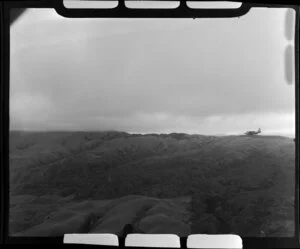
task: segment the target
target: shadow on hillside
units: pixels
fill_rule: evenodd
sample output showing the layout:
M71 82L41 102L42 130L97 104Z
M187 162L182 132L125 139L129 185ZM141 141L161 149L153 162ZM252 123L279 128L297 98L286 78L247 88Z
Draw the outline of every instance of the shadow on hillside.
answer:
M54 211L50 213L43 219L39 225L33 227L29 227L23 231L14 233L13 236L62 236L66 233L113 233L122 236L124 228L126 224L132 224L134 231L138 231L144 233L171 233L176 234L182 237L186 237L190 232L190 228L189 224L190 214L188 208L191 198L187 197L172 199L162 199L139 196L127 196L119 199L103 201L87 201L76 203L71 203L61 206L59 210ZM17 227L12 226L12 229L18 230Z

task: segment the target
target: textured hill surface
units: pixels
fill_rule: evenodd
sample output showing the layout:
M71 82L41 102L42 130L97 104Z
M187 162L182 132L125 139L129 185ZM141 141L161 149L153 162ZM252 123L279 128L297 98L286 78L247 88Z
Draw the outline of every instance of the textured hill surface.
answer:
M295 145L293 139L276 136L226 136L222 137L180 134L160 134L138 135L112 131L108 132L10 132L10 234L15 235L38 236L57 236L69 232L111 232L120 235L125 224L133 224L135 231L151 233L173 233L183 236L192 233L237 233L243 236L292 236L294 231Z

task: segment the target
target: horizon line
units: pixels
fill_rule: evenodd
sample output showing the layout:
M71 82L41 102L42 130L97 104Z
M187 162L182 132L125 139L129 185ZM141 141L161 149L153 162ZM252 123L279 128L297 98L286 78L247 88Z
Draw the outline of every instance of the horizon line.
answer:
M154 134L161 135L180 134L191 135L212 136L246 136L245 133L238 133L240 132L235 133L231 132L225 133L213 133L205 134L201 133L181 132L171 131L173 132L133 132L118 130L26 130L10 129L9 132L17 132L40 133L47 132L51 133L56 132L74 132L72 133L81 132L87 132L85 133L92 132L90 133L99 132L97 133L109 132L126 133L132 135L149 135ZM258 136L276 136L287 137L291 138L296 136L296 134L288 133L277 134L273 133L268 133L266 134L255 135Z

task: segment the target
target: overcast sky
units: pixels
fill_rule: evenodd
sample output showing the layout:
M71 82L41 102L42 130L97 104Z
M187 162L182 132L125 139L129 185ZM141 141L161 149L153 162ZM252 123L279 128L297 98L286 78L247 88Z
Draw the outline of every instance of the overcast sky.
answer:
M284 24L286 9L254 9L241 18L223 19L162 19L158 20L148 19L131 20L125 19L114 20L100 19L69 19L61 17L53 10L41 9L30 9L14 23L11 30L10 129L27 130L118 130L143 133L152 132L181 132L207 134L240 134L247 130L262 129L263 134L273 134L295 136L295 85L286 83L284 52L289 43L285 37Z

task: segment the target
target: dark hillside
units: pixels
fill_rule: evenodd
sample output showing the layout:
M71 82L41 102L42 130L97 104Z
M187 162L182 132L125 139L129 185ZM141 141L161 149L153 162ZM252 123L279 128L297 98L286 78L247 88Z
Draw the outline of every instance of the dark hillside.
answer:
M73 228L92 230L85 222L92 220L99 225L97 231L112 231L119 232L114 219L134 222L136 228L142 227L149 232L168 232L176 224L180 229L173 232L183 235L189 232L196 233L230 233L235 232L245 236L287 236L293 234L293 211L295 164L295 144L291 138L272 136L227 136L221 137L183 134L179 133L163 134L133 135L123 132L12 132L10 145L11 221L10 231L14 234L23 231L33 235L39 231L34 226L42 226L41 232L50 236L68 230L68 226L57 228L59 219L51 220L60 212L57 207L65 207L72 222L68 223ZM109 203L114 200L120 202L120 208L109 208ZM100 207L101 201L107 208L99 215L93 216ZM138 196L136 202L124 202L126 196ZM73 207L77 207L80 203L87 203L79 211L69 213ZM133 209L133 204L138 208L132 213L122 213L123 208ZM177 214L172 213L172 209L179 210ZM157 203L156 211L150 212ZM159 223L164 219L166 226ZM185 202L175 202L179 198Z

